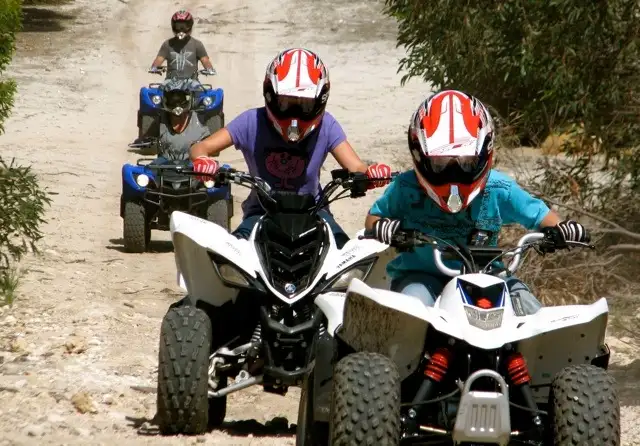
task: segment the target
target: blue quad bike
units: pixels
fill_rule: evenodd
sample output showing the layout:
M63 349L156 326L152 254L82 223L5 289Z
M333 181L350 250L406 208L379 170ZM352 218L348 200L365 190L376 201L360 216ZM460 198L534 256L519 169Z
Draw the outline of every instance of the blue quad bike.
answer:
M233 199L229 185L216 186L213 181L202 182L193 176L189 176L179 173L180 166L190 166L190 160L170 160L165 164L149 164L153 158L140 158L136 164L124 164L122 168L122 191L120 205L120 214L123 221L123 237L125 251L132 253L141 253L147 250L150 242L152 229L168 231L171 213L176 210L189 213L215 223L229 231L233 214ZM131 143L130 148L154 144L147 141L142 143Z
M191 78L196 84L193 89L194 97L193 106L202 125L207 126L211 134L225 126L225 119L223 109L224 93L221 88L213 88L211 84L204 84L199 81L196 73ZM162 109L162 97L164 93L164 83L152 83L140 89L139 98L139 107L137 120L138 132L138 142L152 138L157 138L159 134L161 115L164 111ZM156 147L152 146L146 147L141 147L141 153L145 155L156 154L151 151ZM150 73L161 74L167 70L164 66ZM207 70L199 70L200 74L207 76L212 75Z

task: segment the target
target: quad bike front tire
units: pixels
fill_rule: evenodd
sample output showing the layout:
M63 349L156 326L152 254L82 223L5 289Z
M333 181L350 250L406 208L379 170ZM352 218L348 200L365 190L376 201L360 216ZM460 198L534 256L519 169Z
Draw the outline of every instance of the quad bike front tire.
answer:
M187 305L169 309L162 322L160 336L157 394L157 419L160 432L164 435L173 434L199 435L207 431L210 416L224 419L224 413L220 413L221 409L218 405L211 414L208 396L209 358L212 341L212 328L210 319L204 311L193 306ZM226 411L226 401L222 412Z
M376 445L381 446L399 446L401 437L401 382L397 368L391 359L377 353L359 352L347 356L340 360L334 369L330 421L330 431L331 445L338 446Z
M231 226L232 211L231 207L233 204L233 197L230 197L229 200L223 199L216 200L208 205L206 218L207 220L216 224L229 231Z
M329 446L329 428L328 423L318 422L314 420L314 400L313 396L314 382L314 375L312 371L305 380L301 389L296 432L296 446Z
M591 365L576 365L567 367L558 373L553 381L550 395L551 421L553 425L550 433L552 438L549 443L555 446L617 446L621 445L620 434L620 409L619 402L615 388L615 380L604 369Z
M146 209L141 203L129 201L125 203L123 218L123 239L125 251L131 253L142 253L146 251L150 240L151 231L148 220L146 216Z

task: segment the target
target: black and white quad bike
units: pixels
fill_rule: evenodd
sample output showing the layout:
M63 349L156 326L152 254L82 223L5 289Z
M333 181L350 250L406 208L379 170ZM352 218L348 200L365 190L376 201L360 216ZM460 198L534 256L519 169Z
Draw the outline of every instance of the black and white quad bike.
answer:
M433 246L437 265L443 274L452 277L432 308L419 298L371 287L355 278L345 293L324 293L315 302L328 317L328 333L335 335L338 353L334 370L330 413L330 437L332 446L423 444L591 446L620 446L620 411L614 380L607 372L610 351L604 342L608 313L606 298L589 305L544 307L532 315L526 315L513 304L504 279L518 268L523 254L532 247L538 251L552 243L543 233L530 233L520 239L516 248L504 252L498 248L443 246L444 241L415 232L399 232L391 245L405 250L417 246ZM461 270L449 269L442 260L453 255L461 260ZM507 268L498 260L508 253L514 257ZM308 416L307 425L315 422Z
M330 376L330 360L333 354L333 340L326 332L326 317L314 304L315 297L330 290L345 291L352 278L378 277L380 282L369 282L374 286L384 286L386 261L379 259L379 254L388 251L388 246L373 240L354 238L338 249L329 225L318 215L318 211L337 199L364 196L369 181L364 174L351 174L344 170L332 171L333 180L324 187L317 203L313 195L300 195L274 191L261 179L239 171L223 168L215 176L216 185L233 183L253 189L266 212L254 229L249 240L239 239L214 223L182 212L172 213L170 224L179 284L189 294L172 306L164 317L160 332L157 415L160 431L166 434L198 434L223 422L226 411L226 395L254 385L262 385L265 391L284 395L290 386L301 386L318 361L323 361ZM182 174L194 174L183 169Z

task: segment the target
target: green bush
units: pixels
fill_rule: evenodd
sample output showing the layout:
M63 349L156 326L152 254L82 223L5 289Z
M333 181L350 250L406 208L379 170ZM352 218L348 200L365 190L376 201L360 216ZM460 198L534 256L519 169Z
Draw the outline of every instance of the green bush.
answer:
M4 71L11 61L15 48L15 34L21 29L21 4L20 0L0 0L0 74ZM8 116L13 105L13 96L16 88L15 81L10 80L0 80L0 134L4 132L3 122Z
M5 304L13 301L18 283L18 274L15 265L29 250L36 251L35 243L43 236L39 229L43 219L45 208L50 202L47 192L40 187L37 177L32 173L29 167L18 166L12 161L9 165L0 157L0 296ZM0 74L4 71L11 61L15 48L15 35L21 28L21 2L17 0L0 0ZM4 132L3 122L8 117L13 104L13 99L16 88L15 81L3 79L0 83L0 135Z
M18 276L13 263L19 261L29 250L37 252L35 243L43 237L39 225L44 222L43 218L46 206L51 201L46 191L39 186L37 177L31 172L30 167L16 166L13 160L10 165L0 158L0 214L0 295L3 295L5 303L12 303L17 285Z
M489 104L527 142L540 142L554 130L561 131L584 122L585 132L602 140L602 146L611 151L620 147L635 147L640 139L640 122L637 115L640 102L640 4L637 0L587 1L581 0L515 0L490 2L475 0L462 2L447 0L386 0L386 13L396 18L399 25L398 45L407 48L407 55L400 61L400 70L407 70L402 82L412 77L422 77L436 88L453 88L465 90Z

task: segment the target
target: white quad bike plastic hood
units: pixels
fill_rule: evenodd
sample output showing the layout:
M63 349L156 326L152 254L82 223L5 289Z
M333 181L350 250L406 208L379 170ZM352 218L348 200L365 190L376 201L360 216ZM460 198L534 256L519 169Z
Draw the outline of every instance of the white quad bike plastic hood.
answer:
M193 302L202 300L216 307L236 298L240 287L228 284L232 282L240 282L260 278L270 292L289 305L309 294L321 280L330 281L346 281L351 276L345 276L343 280L338 278L367 262L368 273L366 282L377 287L387 287L386 264L393 254L389 246L370 239L360 239L356 237L347 242L342 249L337 249L334 238L329 226L325 223L330 242L325 260L309 286L302 290L297 290L289 295L280 292L272 286L265 273L256 250L255 240L257 225L248 240L238 239L216 224L177 210L171 214L170 231L173 242L178 284L187 293ZM214 254L225 259L228 263L222 271L212 260L209 254Z

